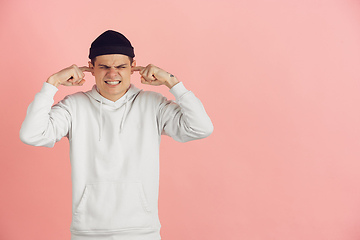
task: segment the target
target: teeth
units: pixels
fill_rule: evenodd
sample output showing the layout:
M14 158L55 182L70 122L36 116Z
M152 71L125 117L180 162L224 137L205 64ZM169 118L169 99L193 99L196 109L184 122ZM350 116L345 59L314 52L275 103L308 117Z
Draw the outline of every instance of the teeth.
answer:
M111 85L115 85L120 83L120 81L106 81L106 83Z

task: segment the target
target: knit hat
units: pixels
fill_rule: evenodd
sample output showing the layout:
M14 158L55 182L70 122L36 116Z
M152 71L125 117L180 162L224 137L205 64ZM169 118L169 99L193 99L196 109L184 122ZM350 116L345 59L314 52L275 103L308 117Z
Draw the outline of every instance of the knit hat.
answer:
M122 34L118 32L111 30L107 30L99 36L92 42L89 53L89 58L92 59L96 57L97 56L111 54L122 54L131 57L135 57L134 50L129 40Z

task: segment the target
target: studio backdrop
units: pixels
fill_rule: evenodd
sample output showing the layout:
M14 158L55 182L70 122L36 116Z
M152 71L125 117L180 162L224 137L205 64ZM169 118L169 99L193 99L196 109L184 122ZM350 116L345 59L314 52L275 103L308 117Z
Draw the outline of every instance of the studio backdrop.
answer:
M71 207L71 171L68 140L64 138L52 148L27 146L19 140L19 131L28 107L49 76L71 65L87 66L90 43L100 34L109 29L121 32L130 39L135 49L137 64L143 66L151 63L173 74L201 100L214 126L214 132L206 139L182 143L163 135L160 150L160 180L159 211L162 239L167 240L276 240L358 240L360 236L360 2L355 0L257 0L109 1L90 1L1 0L0 5L0 72L1 76L0 99L1 110L0 201L0 240L38 239L39 234L53 240L70 239ZM86 83L80 87L60 87L55 96L55 103L72 93L89 90L94 84L93 75L86 73ZM138 88L161 93L169 99L175 99L165 86L155 87L141 84L139 76L134 74L131 81Z

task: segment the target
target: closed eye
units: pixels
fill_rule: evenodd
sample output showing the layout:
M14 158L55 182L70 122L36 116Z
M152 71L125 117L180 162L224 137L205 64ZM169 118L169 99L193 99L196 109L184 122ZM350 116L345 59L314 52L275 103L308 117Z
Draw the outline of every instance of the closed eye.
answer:
M108 69L109 67L105 65L99 65L99 68L102 69Z
M126 68L128 66L126 65L118 65L120 66L115 67L119 69L120 68Z

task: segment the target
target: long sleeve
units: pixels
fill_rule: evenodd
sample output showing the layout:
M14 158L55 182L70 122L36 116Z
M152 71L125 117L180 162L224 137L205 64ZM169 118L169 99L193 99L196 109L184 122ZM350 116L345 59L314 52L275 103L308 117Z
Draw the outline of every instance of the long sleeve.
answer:
M172 101L167 101L165 97L159 108L158 119L161 130L162 128L162 133L171 137L176 141L183 142L204 138L210 135L213 131L213 125L209 117L206 112L204 107L200 100L190 91L186 89L182 82L180 82L171 88L170 91L176 98L176 103Z
M45 82L40 92L36 94L33 102L29 105L25 119L20 130L20 140L26 144L36 146L53 147L55 143L68 134L71 124L71 114L68 105L71 100L67 97L62 101L52 107L54 102L53 98L58 89L52 85Z

